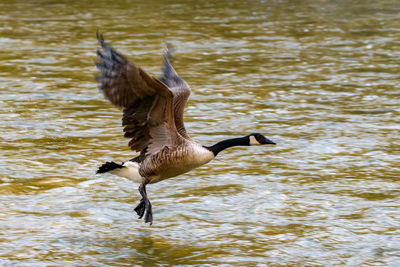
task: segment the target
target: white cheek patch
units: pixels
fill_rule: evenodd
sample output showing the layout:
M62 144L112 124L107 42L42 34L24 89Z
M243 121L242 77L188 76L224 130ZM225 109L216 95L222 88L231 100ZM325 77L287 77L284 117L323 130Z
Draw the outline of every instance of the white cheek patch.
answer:
M261 145L254 136L250 136L249 140L250 138L250 145Z

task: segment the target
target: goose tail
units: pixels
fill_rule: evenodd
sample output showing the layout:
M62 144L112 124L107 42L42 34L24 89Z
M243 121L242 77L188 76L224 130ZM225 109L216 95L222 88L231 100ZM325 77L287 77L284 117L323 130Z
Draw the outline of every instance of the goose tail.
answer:
M103 173L109 172L116 169L122 168L125 166L116 163L112 161L111 162L107 162L100 166L96 173L98 174Z

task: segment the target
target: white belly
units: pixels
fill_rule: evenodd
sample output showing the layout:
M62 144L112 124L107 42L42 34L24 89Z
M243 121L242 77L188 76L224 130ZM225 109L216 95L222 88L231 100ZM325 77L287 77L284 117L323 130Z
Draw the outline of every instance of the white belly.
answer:
M124 167L122 168L118 168L111 171L109 172L112 174L122 177L126 178L135 182L140 183L142 182L142 178L139 173L139 166L137 162L132 162L128 161L123 164Z

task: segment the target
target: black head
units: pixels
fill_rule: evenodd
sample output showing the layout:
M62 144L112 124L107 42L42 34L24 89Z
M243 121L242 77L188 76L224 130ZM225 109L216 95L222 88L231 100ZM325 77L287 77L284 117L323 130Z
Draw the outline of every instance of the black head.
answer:
M275 145L276 143L267 138L263 135L259 133L253 133L248 136L249 138L249 144L252 145L259 145L270 144Z

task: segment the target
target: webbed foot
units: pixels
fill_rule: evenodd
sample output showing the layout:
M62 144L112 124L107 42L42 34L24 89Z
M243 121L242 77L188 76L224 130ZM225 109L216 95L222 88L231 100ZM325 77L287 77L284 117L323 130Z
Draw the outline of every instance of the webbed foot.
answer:
M143 216L145 211L145 202L143 198L140 201L140 202L134 210L137 214L139 217L140 220Z
M140 202L134 210L138 215L140 220L144 216L145 223L150 223L150 225L152 225L153 219L152 210L152 206L150 202L147 197L146 188L145 190L145 185L141 186L139 186L139 191L142 197L142 198L140 201Z

